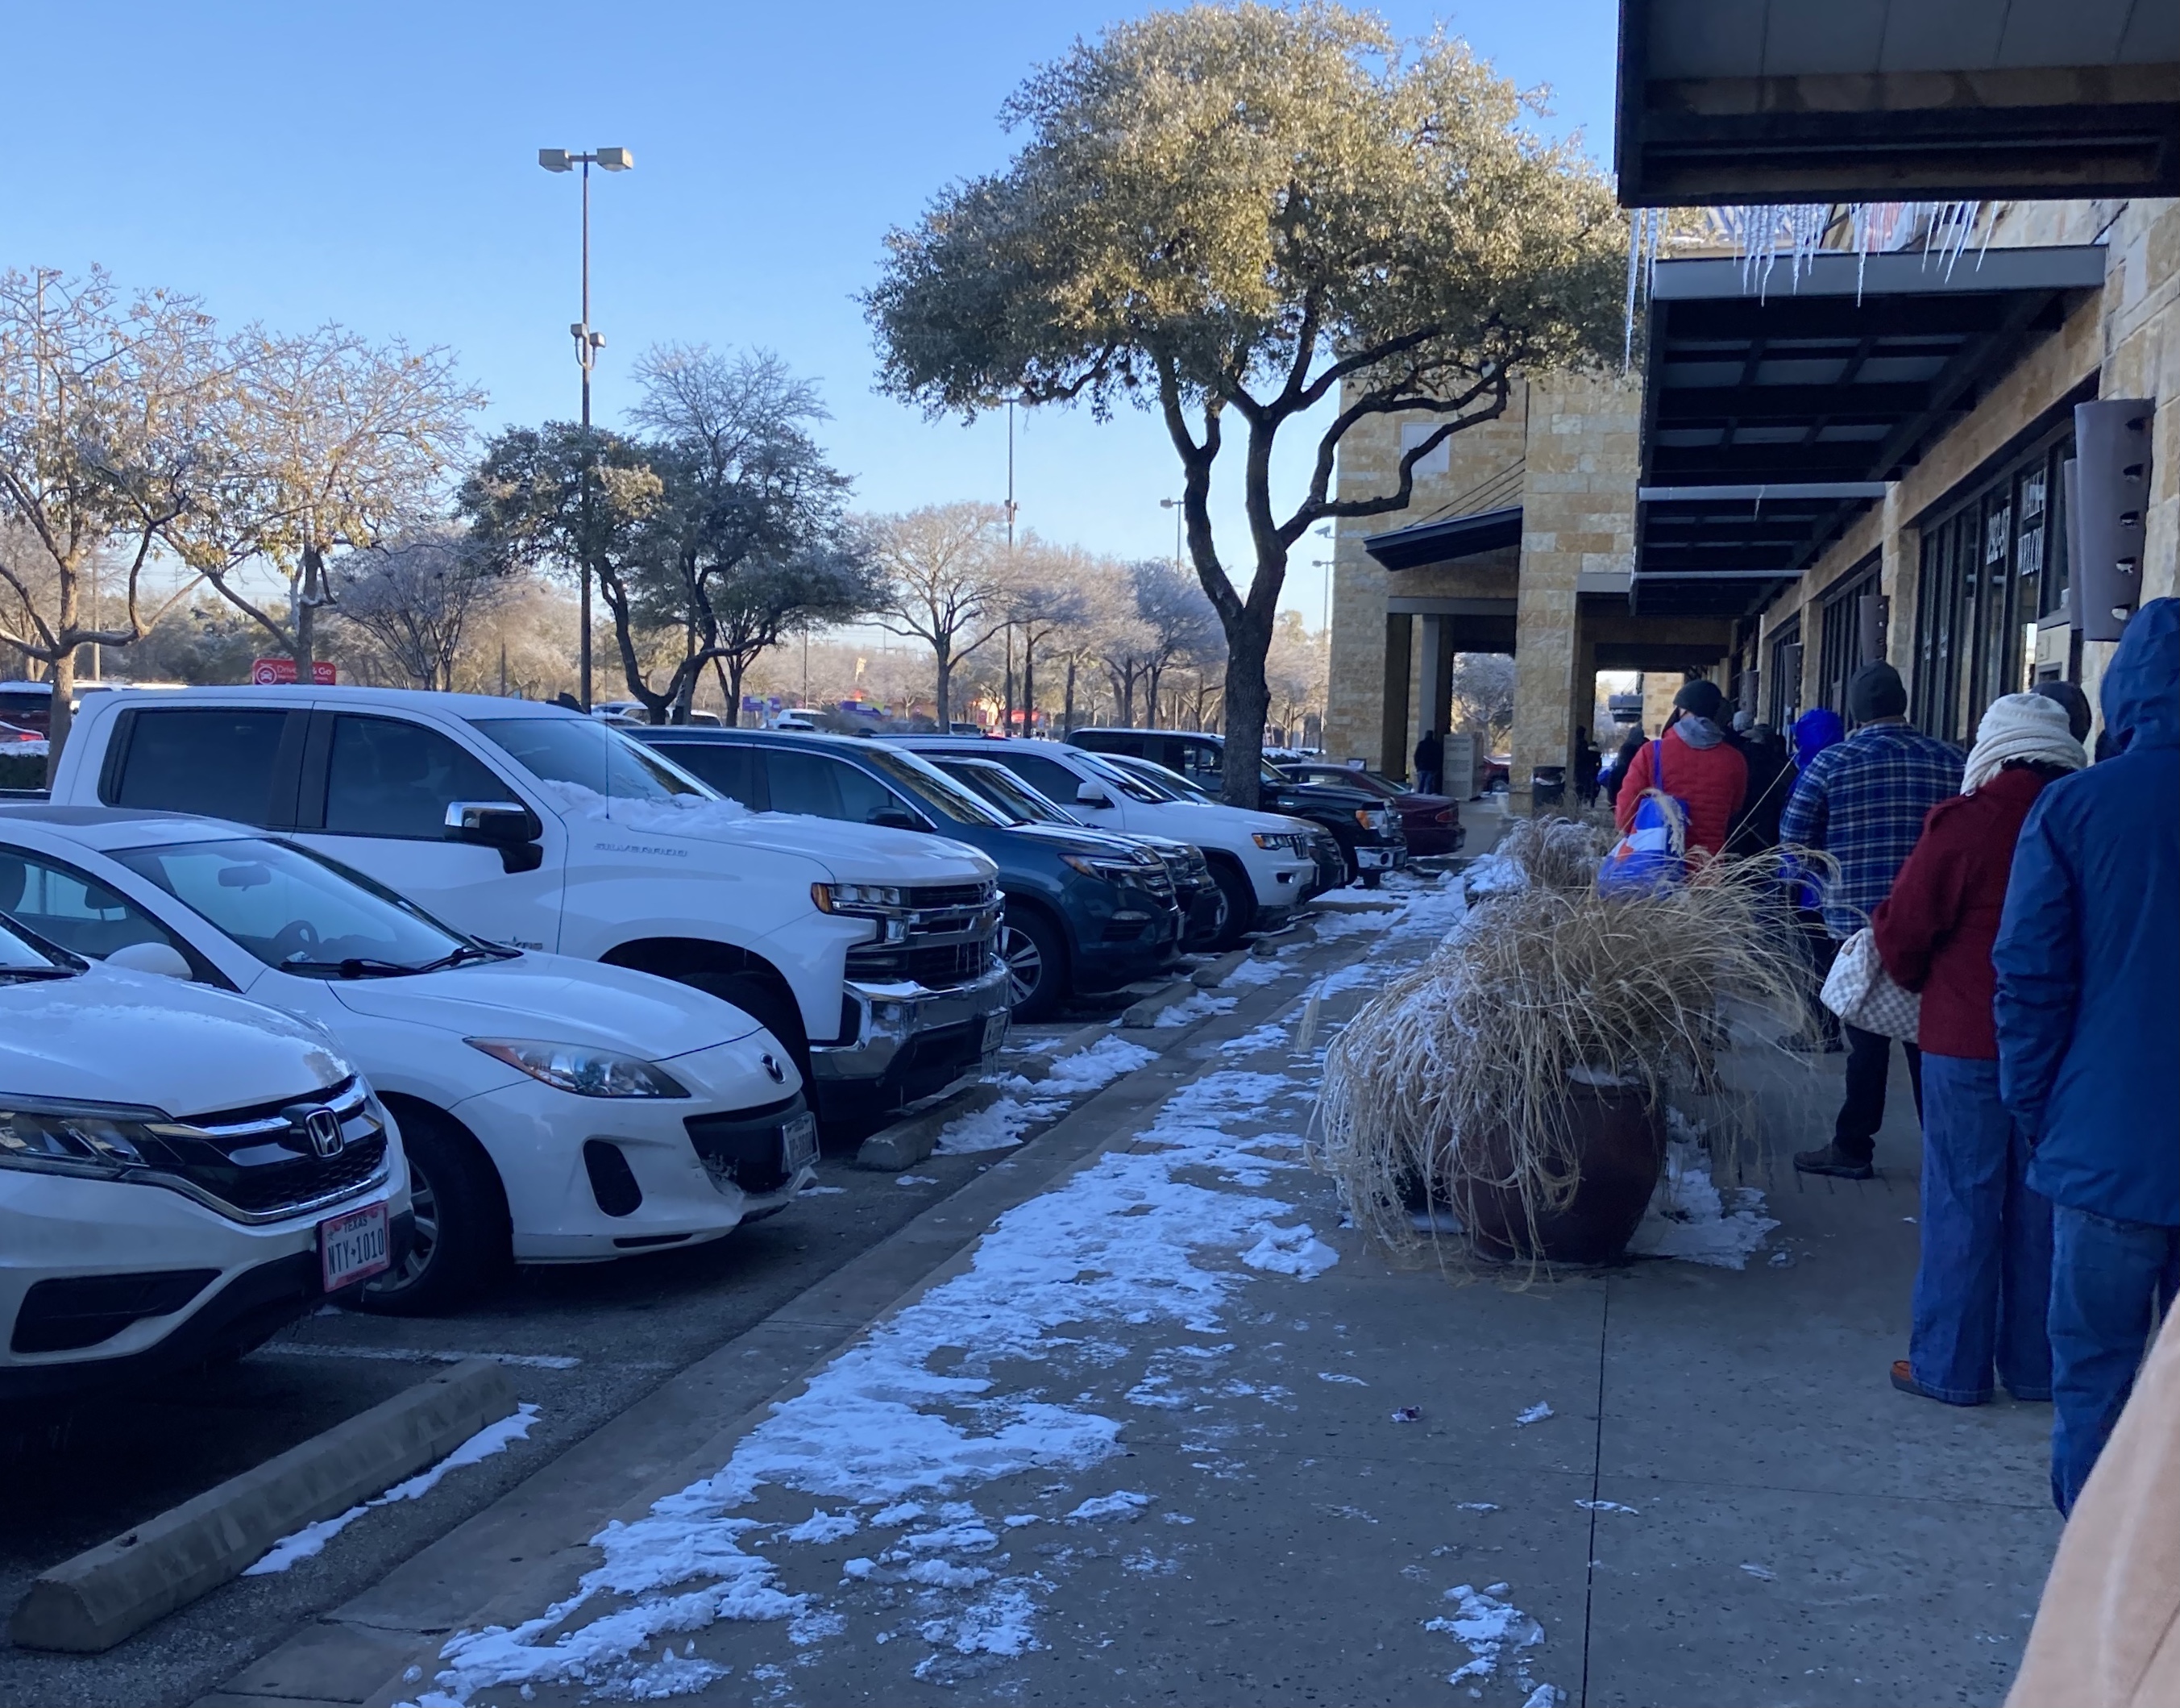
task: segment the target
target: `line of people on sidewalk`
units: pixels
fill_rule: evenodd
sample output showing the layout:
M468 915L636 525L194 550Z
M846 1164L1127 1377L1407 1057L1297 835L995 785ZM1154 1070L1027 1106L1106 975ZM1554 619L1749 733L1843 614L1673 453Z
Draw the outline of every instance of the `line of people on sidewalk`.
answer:
M2069 1512L2126 1402L2148 1341L2180 1287L2180 600L2150 601L2133 619L2102 681L2104 728L2089 763L2090 704L2078 686L2054 681L1991 703L1968 755L1910 726L1905 684L1889 664L1866 665L1847 686L1848 729L1831 709L1812 709L1794 725L1794 757L1743 714L1729 725L1715 682L1688 681L1659 737L1631 731L1605 784L1624 835L1653 791L1677 802L1689 861L1782 849L1783 879L1816 983L1864 925L1888 977L1921 999L1915 1040L1902 1042L1923 1138L1921 1242L1908 1357L1893 1364L1892 1384L1908 1393L1960 1406L1988 1402L2000 1383L2018 1400L2054 1402L2052 1496ZM1869 1180L1886 1104L1893 1039L1825 1013L1808 1047L1846 1054L1844 1093L1830 1143L1793 1158L1803 1174Z

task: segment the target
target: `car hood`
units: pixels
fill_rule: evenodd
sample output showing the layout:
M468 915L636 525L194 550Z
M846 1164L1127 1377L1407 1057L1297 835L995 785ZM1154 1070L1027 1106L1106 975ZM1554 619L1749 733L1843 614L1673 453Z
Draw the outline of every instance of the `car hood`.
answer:
M1110 835L1091 829L1037 824L1027 824L1010 827L1013 834L1026 836L1051 846L1058 851L1101 857L1132 857L1140 846L1137 840L1124 835Z
M662 1060L746 1037L758 1028L743 1011L698 990L650 975L557 955L527 953L508 961L477 963L413 976L333 982L328 987L336 1001L355 1014L430 1028L460 1036L529 1039L608 1049L650 1060Z
M724 846L755 846L802 857L817 863L837 881L909 884L939 884L989 881L996 877L996 865L973 848L930 834L787 813L753 814L733 801L707 798L682 807L655 802L606 798L573 785L554 785L548 791L562 810L572 835L587 829L612 839L617 832Z
M328 1037L312 1025L239 996L156 975L97 966L69 980L0 983L0 1093L151 1105L179 1118L317 1094L355 1071Z
M1204 825L1207 834L1216 835L1211 827L1215 825L1247 833L1285 834L1313 831L1317 827L1305 820L1275 813L1211 803L1186 802L1163 803L1163 813L1179 816L1165 818L1162 827L1190 841L1197 840L1187 835L1186 825L1192 820Z

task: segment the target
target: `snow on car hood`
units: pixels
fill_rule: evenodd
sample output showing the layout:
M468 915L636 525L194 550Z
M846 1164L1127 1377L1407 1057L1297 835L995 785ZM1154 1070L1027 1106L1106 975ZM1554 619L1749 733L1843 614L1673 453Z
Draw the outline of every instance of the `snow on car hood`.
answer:
M738 1008L704 993L660 978L558 955L527 953L509 961L476 963L425 974L329 983L328 989L342 1006L360 1015L437 1028L460 1035L528 1039L598 1047L658 1061L746 1037L757 1029L757 1022Z
M0 982L0 1096L8 1094L150 1105L179 1117L316 1095L355 1071L324 1034L307 1022L225 992L155 975L95 965L85 974L68 980Z
M973 848L925 833L789 813L752 813L733 800L680 796L673 803L605 797L580 785L548 782L542 789L574 824L586 820L641 833L716 844L746 844L800 856L817 862L837 881L911 884L988 881L996 878L997 865Z

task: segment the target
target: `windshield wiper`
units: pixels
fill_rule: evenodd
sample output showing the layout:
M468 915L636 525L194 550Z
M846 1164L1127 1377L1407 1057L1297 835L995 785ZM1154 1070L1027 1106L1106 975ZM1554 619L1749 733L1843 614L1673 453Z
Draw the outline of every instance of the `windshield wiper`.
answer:
M515 948L495 945L464 944L434 961L407 969L418 974L458 967L473 960L499 960L518 957L522 951Z
M0 967L0 978L39 981L72 978L79 975L75 969L49 967Z
M321 968L328 967L344 979L421 975L459 966L472 960L497 960L513 957L522 952L510 948L463 944L441 956L422 963L401 963L369 957L347 957L337 963L311 962L288 962L288 971L301 967Z

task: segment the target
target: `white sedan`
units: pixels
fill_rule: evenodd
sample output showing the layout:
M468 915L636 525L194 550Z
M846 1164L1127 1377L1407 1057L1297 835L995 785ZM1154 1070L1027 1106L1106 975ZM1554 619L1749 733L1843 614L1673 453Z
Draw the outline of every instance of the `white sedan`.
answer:
M322 1029L227 993L95 964L0 919L0 1402L56 1400L168 1378L206 1360L238 1357L328 1298L344 1299L398 1259L410 1231L405 1176L398 1134L371 1088Z
M227 989L322 1025L355 1061L399 1123L414 1177L416 1231L403 1261L365 1292L366 1308L410 1314L446 1309L504 1263L589 1262L707 1242L783 1207L815 1177L817 1138L790 1053L738 1008L683 984L594 962L494 945L461 935L369 879L296 845L220 821L145 811L25 805L0 808L0 911L78 955Z

